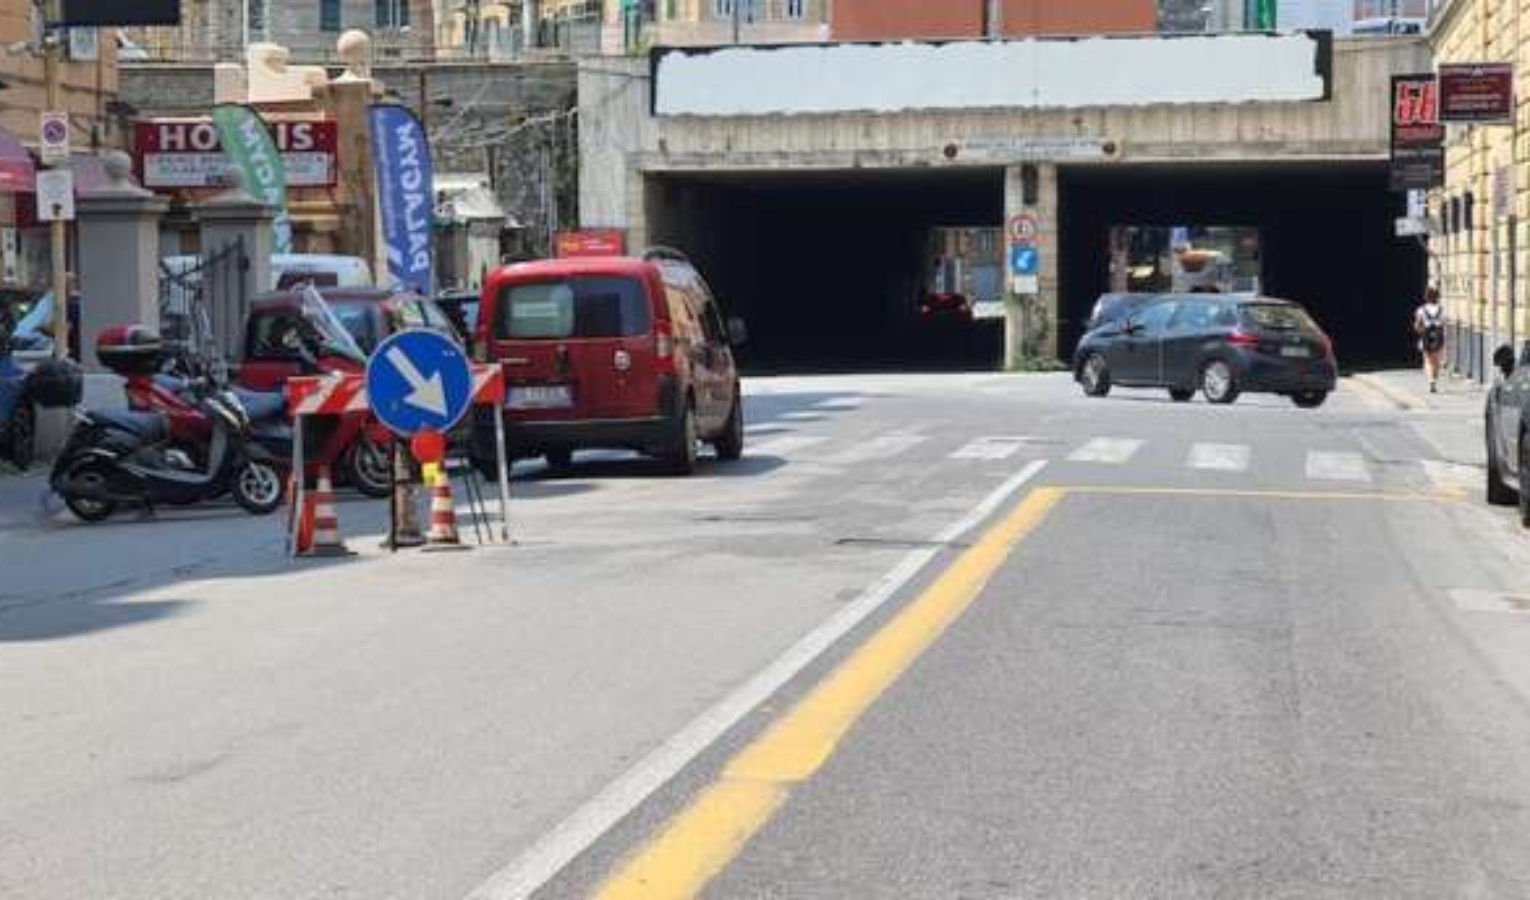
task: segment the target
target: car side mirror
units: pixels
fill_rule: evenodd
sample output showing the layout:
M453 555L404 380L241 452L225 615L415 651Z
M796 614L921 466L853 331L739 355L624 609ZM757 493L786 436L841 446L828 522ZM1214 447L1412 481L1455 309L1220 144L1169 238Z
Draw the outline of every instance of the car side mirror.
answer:
M1126 323L1121 328L1121 334L1128 336L1133 336L1143 331L1143 326L1136 323Z
M748 339L748 330L745 321L741 318L735 317L729 319L727 323L728 334L730 343L735 346L747 343Z
M1513 348L1506 344L1497 348L1493 355L1493 364L1501 371L1505 377L1511 376L1516 367L1516 360Z

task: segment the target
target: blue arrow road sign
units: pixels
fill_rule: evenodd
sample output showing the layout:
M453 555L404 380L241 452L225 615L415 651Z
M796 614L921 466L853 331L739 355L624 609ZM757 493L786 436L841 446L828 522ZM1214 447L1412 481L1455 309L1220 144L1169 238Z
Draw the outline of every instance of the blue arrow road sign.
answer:
M1035 246L1017 245L1011 245L1009 254L1011 275L1030 276L1039 274L1039 251Z
M471 404L473 379L469 362L459 347L448 338L436 332L416 329L400 332L382 342L369 359L366 374L366 385L371 409L380 422L399 435L409 437L422 430L448 431L459 422Z

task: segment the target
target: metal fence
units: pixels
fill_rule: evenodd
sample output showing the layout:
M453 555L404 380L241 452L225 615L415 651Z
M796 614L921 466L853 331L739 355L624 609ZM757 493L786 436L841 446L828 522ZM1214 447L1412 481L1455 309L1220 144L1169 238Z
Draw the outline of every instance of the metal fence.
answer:
M244 334L251 299L247 289L250 260L243 240L237 238L198 257L171 257L161 260L159 303L163 338L178 354L217 375L226 374L229 362L242 357Z

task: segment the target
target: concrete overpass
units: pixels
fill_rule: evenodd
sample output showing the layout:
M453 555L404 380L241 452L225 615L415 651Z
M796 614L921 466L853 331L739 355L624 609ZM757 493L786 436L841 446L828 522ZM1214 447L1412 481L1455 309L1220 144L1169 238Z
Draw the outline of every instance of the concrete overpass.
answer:
M1111 225L1238 224L1260 228L1266 291L1307 301L1334 331L1346 360L1385 359L1405 347L1382 322L1404 319L1425 278L1421 251L1394 239L1390 225L1403 203L1386 189L1389 78L1431 68L1429 48L1416 39L1337 41L1317 34L1121 38L657 51L651 60L591 60L580 68L581 224L626 228L633 246L667 243L692 252L727 303L758 323L764 358L794 356L835 366L843 349L881 340L919 269L917 231L938 225L1002 223L1023 212L1039 221L1039 293L1009 297L1003 329L994 328L992 361L1064 355L1108 276L1108 230Z

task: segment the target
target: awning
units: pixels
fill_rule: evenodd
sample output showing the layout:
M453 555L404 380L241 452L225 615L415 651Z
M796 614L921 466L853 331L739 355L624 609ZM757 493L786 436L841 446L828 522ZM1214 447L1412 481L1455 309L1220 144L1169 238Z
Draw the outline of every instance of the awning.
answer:
M508 229L521 228L520 223L507 213L496 195L488 185L486 176L442 174L436 177L434 185L437 200L436 216L439 221L456 223L477 222L498 222Z
M30 153L17 139L0 129L0 193L35 193L35 167Z

